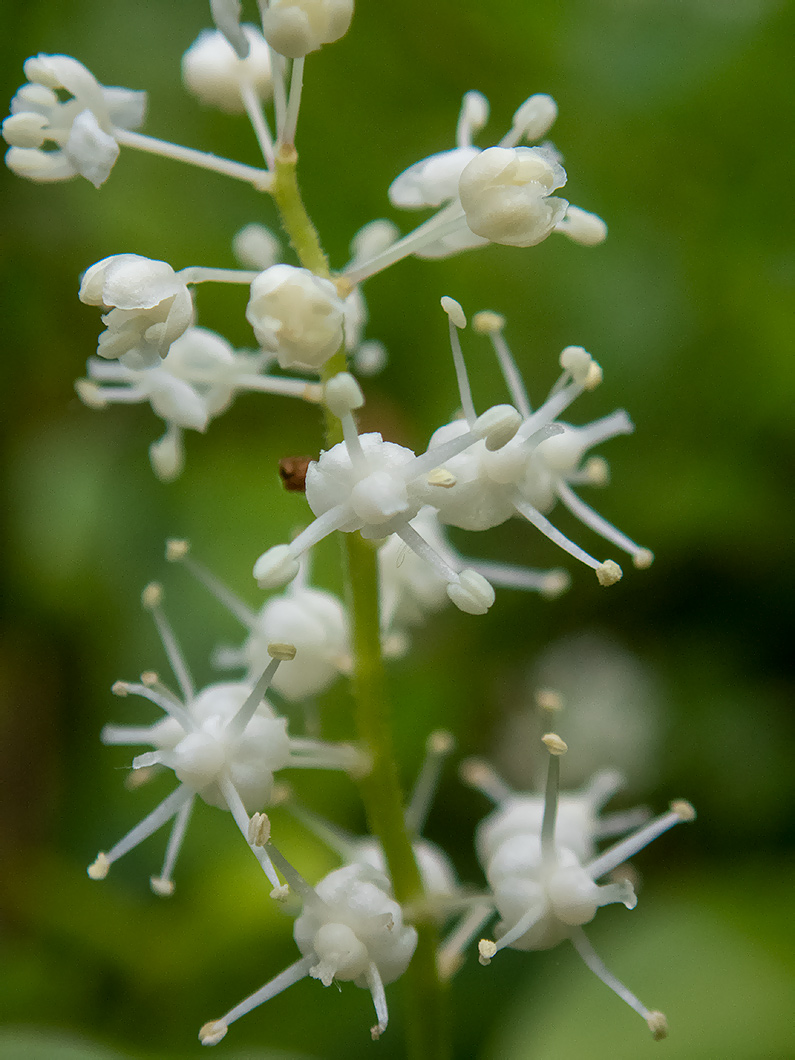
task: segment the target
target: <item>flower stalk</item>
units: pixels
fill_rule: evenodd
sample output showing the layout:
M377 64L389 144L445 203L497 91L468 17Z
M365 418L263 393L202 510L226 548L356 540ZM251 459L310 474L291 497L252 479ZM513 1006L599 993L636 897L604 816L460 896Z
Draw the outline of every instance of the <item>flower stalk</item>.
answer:
M352 624L354 718L358 738L369 757L370 772L359 782L370 833L379 840L384 852L396 900L403 905L422 900L422 882L406 824L403 794L398 774L381 643L377 556L376 549L358 533L341 534L348 601ZM407 1055L413 1060L443 1060L448 1055L445 989L438 975L436 957L438 934L430 919L416 923L419 943L405 976ZM294 147L282 144L277 152L273 193L283 227L303 266L324 279L331 276L327 258L301 196L297 173L298 155ZM325 443L329 447L343 440L340 419L325 411ZM347 367L344 346L326 364L322 377L324 382Z

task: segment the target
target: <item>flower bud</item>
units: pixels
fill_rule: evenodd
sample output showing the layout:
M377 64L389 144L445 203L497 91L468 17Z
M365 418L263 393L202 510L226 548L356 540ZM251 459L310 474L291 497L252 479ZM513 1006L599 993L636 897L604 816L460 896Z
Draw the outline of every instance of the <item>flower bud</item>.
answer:
M265 270L253 281L246 315L258 340L265 349L275 352L282 368L298 368L318 372L341 345L343 340L343 305L331 281L316 276L306 269L280 264Z
M493 147L482 152L465 167L459 182L459 194L468 225L472 232L497 243L515 246L530 246L542 242L564 216L567 204L564 200L550 196L553 191L565 184L566 176L562 166L542 148L507 148Z
M204 30L182 57L182 77L186 88L203 103L229 113L241 113L245 110L241 94L241 83L248 83L261 99L269 98L272 88L272 81L269 49L260 31L253 26L247 25L242 27L249 46L247 57L241 59L223 34L218 30Z
M270 46L278 53L292 59L301 58L307 54L341 38L348 30L353 12L353 0L272 0L262 13L263 33Z

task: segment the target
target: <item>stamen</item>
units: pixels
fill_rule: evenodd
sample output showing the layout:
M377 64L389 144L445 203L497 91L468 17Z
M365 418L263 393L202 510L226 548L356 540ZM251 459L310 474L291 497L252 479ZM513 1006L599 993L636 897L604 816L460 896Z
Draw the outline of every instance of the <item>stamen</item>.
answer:
M357 840L354 835L325 820L320 816L291 800L287 804L288 811L317 837L339 855L343 860L351 862L355 860L357 849Z
M281 853L276 847L271 844L270 849L274 861L278 866L281 872L294 892L299 895L303 903L311 903L322 906L326 905L304 878Z
M517 494L514 499L514 505L516 510L553 542L574 557L593 569L596 570L603 565L570 540L536 509Z
M250 694L226 727L227 734L233 738L241 736L256 712L273 680L280 663L285 660L290 660L295 657L296 651L294 645L268 644L268 652L271 656L271 661L256 683Z
M556 389L554 388L546 400L522 425L516 436L521 440L528 439L542 428L551 423L583 393L584 387L578 383L573 381ZM564 373L561 379L565 379L568 373Z
M259 274L259 272L236 269L228 269L194 266L185 268L176 273L177 278L188 284L194 284L208 282L250 285Z
M368 966L366 974L367 984L371 994L377 1018L377 1024L371 1028L371 1035L373 1041L381 1037L388 1025L388 1012L384 986L376 964L371 961Z
M516 793L499 776L490 764L480 758L470 757L461 762L459 768L459 775L464 784L479 791L496 804L506 802L515 797Z
M457 581L458 574L417 531L410 523L408 521L396 531L409 548L430 565L449 583Z
M316 961L314 955L301 958L253 994L232 1009L221 1019L208 1022L200 1030L199 1037L202 1045L215 1045L224 1037L230 1024L308 975L310 966Z
M149 743L152 735L152 727L119 726L111 724L106 724L101 731L100 739L103 744L108 745L128 746Z
M116 682L113 687L114 694L119 695L135 694L141 696L157 706L179 723L186 733L195 731L195 725L188 711L165 689L149 687L143 684L123 682ZM123 693L119 689L124 689Z
M489 960L499 951L510 946L528 932L544 915L546 906L543 902L541 905L530 906L517 923L494 944L494 951L490 953L490 947L481 948L486 940L481 940L479 947L481 955L480 964L487 963L483 961L482 956L488 956Z
M472 147L472 136L476 134L487 124L489 113L489 104L487 99L482 93L475 91L467 91L463 97L456 130L456 144L458 148Z
M250 819L247 839L251 846L264 847L270 841L271 833L271 826L269 817L265 813L259 812L255 812Z
M466 560L468 566L485 577L493 584L500 587L521 590L538 591L546 598L553 599L565 592L570 586L571 579L567 571L559 568L544 571L481 560L474 561Z
M653 560L653 552L638 545L606 520L587 504L581 500L563 480L557 480L556 491L563 504L582 522L608 541L630 554L636 567L647 568Z
M162 897L172 896L174 889L173 872L189 822L191 814L195 801L195 796L191 796L177 813L169 840L163 865L160 876L150 878L150 886L154 893Z
M458 970L463 962L462 952L494 912L493 905L477 902L464 916L456 927L451 931L438 950L437 955L437 965L440 978L444 981L449 981Z
M459 303L450 297L444 296L441 300L441 306L448 317L450 341L458 386L462 406L468 426L472 428L477 417L473 403L470 383L468 377L458 334L458 330L466 327L466 317Z
M540 710L552 714L560 712L564 706L564 700L560 693L551 689L537 689L534 696L536 705Z
M570 936L572 944L588 968L609 988L643 1018L645 1019L655 1040L661 1040L667 1036L667 1021L662 1012L648 1010L643 1004L620 980L609 971L595 951L581 928L575 928Z
M541 839L542 855L545 861L555 859L555 832L560 789L560 757L567 752L568 748L564 741L556 733L548 733L541 738L549 753L548 767L541 832Z
M490 312L482 312L473 317L473 326L480 332L488 335L491 342L512 401L525 420L531 415L531 407L524 382L502 332L505 322L504 318L498 314Z
M173 631L160 606L162 599L162 587L157 583L151 583L143 590L142 601L144 607L151 612L156 625L165 651L186 703L191 702L195 695L193 682L186 662L182 654Z
M426 754L405 813L405 822L407 830L414 835L420 835L423 831L432 802L438 787L444 760L454 751L455 741L451 733L445 730L438 730L430 735L426 744Z
M633 856L658 837L678 823L695 820L695 811L691 804L683 800L671 803L671 811L660 816L638 831L599 855L586 866L589 875L595 880L608 873Z
M245 626L250 629L255 626L257 615L235 594L204 566L196 561L189 555L190 543L185 540L169 539L166 544L166 559L170 562L179 562L198 580Z
M93 879L104 879L111 865L146 839L176 814L185 802L191 798L191 792L184 785L180 785L140 822L107 852L102 852L88 870L88 875Z
M218 782L229 809L241 833L260 864L268 880L277 891L282 891L282 884L278 877L268 854L262 847L252 845L249 841L249 835L250 821L240 796L234 785L228 777L221 777Z

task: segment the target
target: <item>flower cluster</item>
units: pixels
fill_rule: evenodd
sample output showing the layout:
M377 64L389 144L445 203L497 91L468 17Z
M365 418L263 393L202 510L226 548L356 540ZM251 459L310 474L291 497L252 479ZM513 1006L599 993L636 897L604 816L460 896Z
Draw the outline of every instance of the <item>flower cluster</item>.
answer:
M443 296L461 410L436 427L419 454L356 422L366 399L358 379L379 371L387 357L382 343L363 338L368 315L362 284L407 257L442 258L490 244L529 249L556 232L585 247L606 239L605 222L560 196L569 181L560 152L545 139L558 114L552 97L534 93L515 111L507 134L487 147L474 143L488 122L490 104L477 90L464 95L454 146L411 164L384 192L395 209L435 211L405 236L390 219L376 218L352 235L348 263L332 270L300 196L295 145L306 57L347 33L354 0L260 0L260 25L242 24L240 0L209 0L214 27L203 31L182 57L183 85L203 105L247 115L263 160L259 168L141 134L147 99L141 91L103 87L78 60L58 55L31 57L2 129L11 170L39 183L84 177L98 188L107 180L123 148L142 151L238 179L272 198L297 260L282 260L280 240L258 222L247 225L229 241L239 267L174 266L127 251L106 257L85 270L79 300L100 311L104 328L76 393L91 408L146 402L167 426L148 451L157 477L171 481L184 467L184 430L202 432L244 392L297 398L322 407L326 448L284 479L307 499L304 523L292 541L274 544L269 528L252 575L269 596L251 606L193 557L187 540L169 540L165 558L192 574L242 624L242 642L215 650L214 665L241 674L197 689L154 582L143 593L177 684L173 689L152 670L112 688L120 698L139 697L163 712L155 721L105 725L103 743L150 748L132 759L134 784L171 770L178 786L87 870L91 879L104 880L114 862L173 820L161 871L150 879L156 895L172 895L174 868L197 799L228 812L280 901L291 891L301 902L292 933L301 956L284 971L199 1033L204 1046L219 1043L234 1021L306 976L329 985L348 981L370 992L376 1016L372 1037L383 1035L389 1021L385 987L425 960L413 992L435 1005L470 944L496 914L495 939L481 938L477 950L484 966L502 949L541 950L569 939L590 969L644 1018L656 1039L666 1035L666 1017L648 1009L604 967L581 930L603 905L637 901L627 878L601 882L663 832L695 815L684 801L650 822L644 810L602 813L622 780L601 771L584 790L560 793L561 737L548 732L545 794L512 792L482 760L465 762L462 777L497 803L475 832L475 847L488 887L479 894L460 884L446 852L421 836L444 761L454 747L450 733L432 733L414 791L403 804L384 689L383 660L408 653L411 632L449 602L468 615L483 616L495 602L495 586L530 590L549 600L568 588L569 573L464 557L447 537L448 528L480 533L518 516L595 573L601 586L617 584L623 572L613 558L598 559L561 532L548 517L558 502L596 535L646 569L654 557L582 500L578 489L607 484L607 463L591 450L634 427L624 410L578 426L563 419L574 402L602 383L602 368L582 346L567 346L559 356L560 376L535 408L504 334L505 318L488 310L473 316L473 330L489 341L510 401L477 412L459 335L469 324L460 303ZM372 835L352 836L285 793L282 772L298 768L343 771L359 782ZM291 814L330 845L343 863L312 886L272 842L267 809L280 799ZM223 336L198 324L197 289L203 282L242 286L253 348L238 350ZM323 740L318 699L342 676L352 676L358 729L351 744ZM346 600L313 583L312 551L330 535L341 535L349 567ZM304 707L302 734L285 713L295 703ZM457 916L440 946L436 932ZM600 850L608 836L624 837Z

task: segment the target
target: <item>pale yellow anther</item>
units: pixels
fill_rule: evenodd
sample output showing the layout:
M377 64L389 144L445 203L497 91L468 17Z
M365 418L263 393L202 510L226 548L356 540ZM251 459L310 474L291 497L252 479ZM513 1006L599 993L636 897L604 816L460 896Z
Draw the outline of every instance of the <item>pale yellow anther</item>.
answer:
M107 401L103 396L100 387L92 381L87 379L77 379L74 385L76 393L82 402L90 408L99 409L107 407Z
M109 872L110 864L106 855L104 852L100 852L93 863L87 867L87 875L93 880L102 880L106 878Z
M266 813L255 812L250 819L248 829L248 840L251 846L256 846L263 847L270 841L271 833L271 826L269 818Z
M375 1041L379 1040L383 1032L381 1027L379 1024L375 1024L370 1028L371 1040Z
M114 696L125 697L129 694L129 683L119 680L111 686L111 691Z
M283 903L287 901L290 895L290 889L287 884L283 884L273 888L270 893L270 898L279 903Z
M279 781L274 783L269 801L269 806L280 806L291 800L293 796L293 792L290 783Z
M332 277L332 281L340 298L343 299L347 298L352 292L355 286L346 276L339 275Z
M455 744L455 739L452 733L446 730L437 730L428 736L427 747L428 752L435 755L445 755L449 754L454 750Z
M488 966L497 952L497 946L494 941L486 939L481 939L478 944L479 959L479 963L484 966Z
M561 756L565 754L569 748L560 736L554 733L547 733L542 737L542 741L551 755L557 756Z
M125 788L130 791L136 790L148 783L157 774L159 770L157 766L150 766L132 770L127 775L124 782Z
M317 404L321 403L324 399L324 389L322 384L307 383L301 393L302 399L310 403Z
M599 584L604 587L610 586L620 581L623 575L622 568L614 561L610 560L606 560L596 568L596 573Z
M673 800L670 805L671 811L677 814L681 821L688 822L695 820L696 816L696 812L692 804L685 800Z
M487 334L499 332L505 327L505 318L501 315L492 311L482 311L475 314L472 319L472 324L475 331L482 334Z
M428 473L426 481L430 485L445 488L451 488L456 485L457 479L451 472L444 468L440 467L432 470Z
M453 325L459 329L464 329L467 324L466 316L459 302L448 296L443 296L440 301L442 309L447 315Z
M159 877L150 877L150 887L153 893L161 897L169 897L173 895L175 887L174 882L169 879L158 878Z
M545 577L541 590L541 594L547 599L555 599L570 588L571 578L568 572L562 569L557 569L548 572Z
M539 709L551 712L557 712L563 709L564 705L563 698L559 692L551 689L538 689L535 693L535 702Z
M144 608L150 610L158 607L162 601L163 593L162 584L155 582L147 584L142 593L141 600Z
M215 1020L205 1023L201 1028L198 1036L202 1045L210 1046L218 1044L224 1037L228 1030L228 1025L221 1020Z
M159 675L154 671L143 671L140 676L141 683L147 687L153 687L159 684Z
M596 456L588 459L583 469L589 485L597 487L603 487L609 485L610 477L609 464L604 458Z
M271 658L283 661L289 661L294 659L296 654L296 649L294 645L288 643L278 642L273 642L268 645L267 651Z
M168 562L176 562L182 560L188 553L190 549L190 544L188 540L184 539L169 539L166 543L165 557Z
M601 366L593 360L589 367L582 385L587 392L593 390L603 382L603 374Z
M650 1011L647 1017L647 1023L655 1041L659 1041L665 1039L668 1035L668 1023L664 1013L657 1011Z
M491 774L491 769L481 760L477 758L467 758L460 763L459 768L459 774L463 782L469 786L477 788L487 781Z
M654 561L654 553L647 549L643 549L633 555L633 563L636 569L648 569Z

